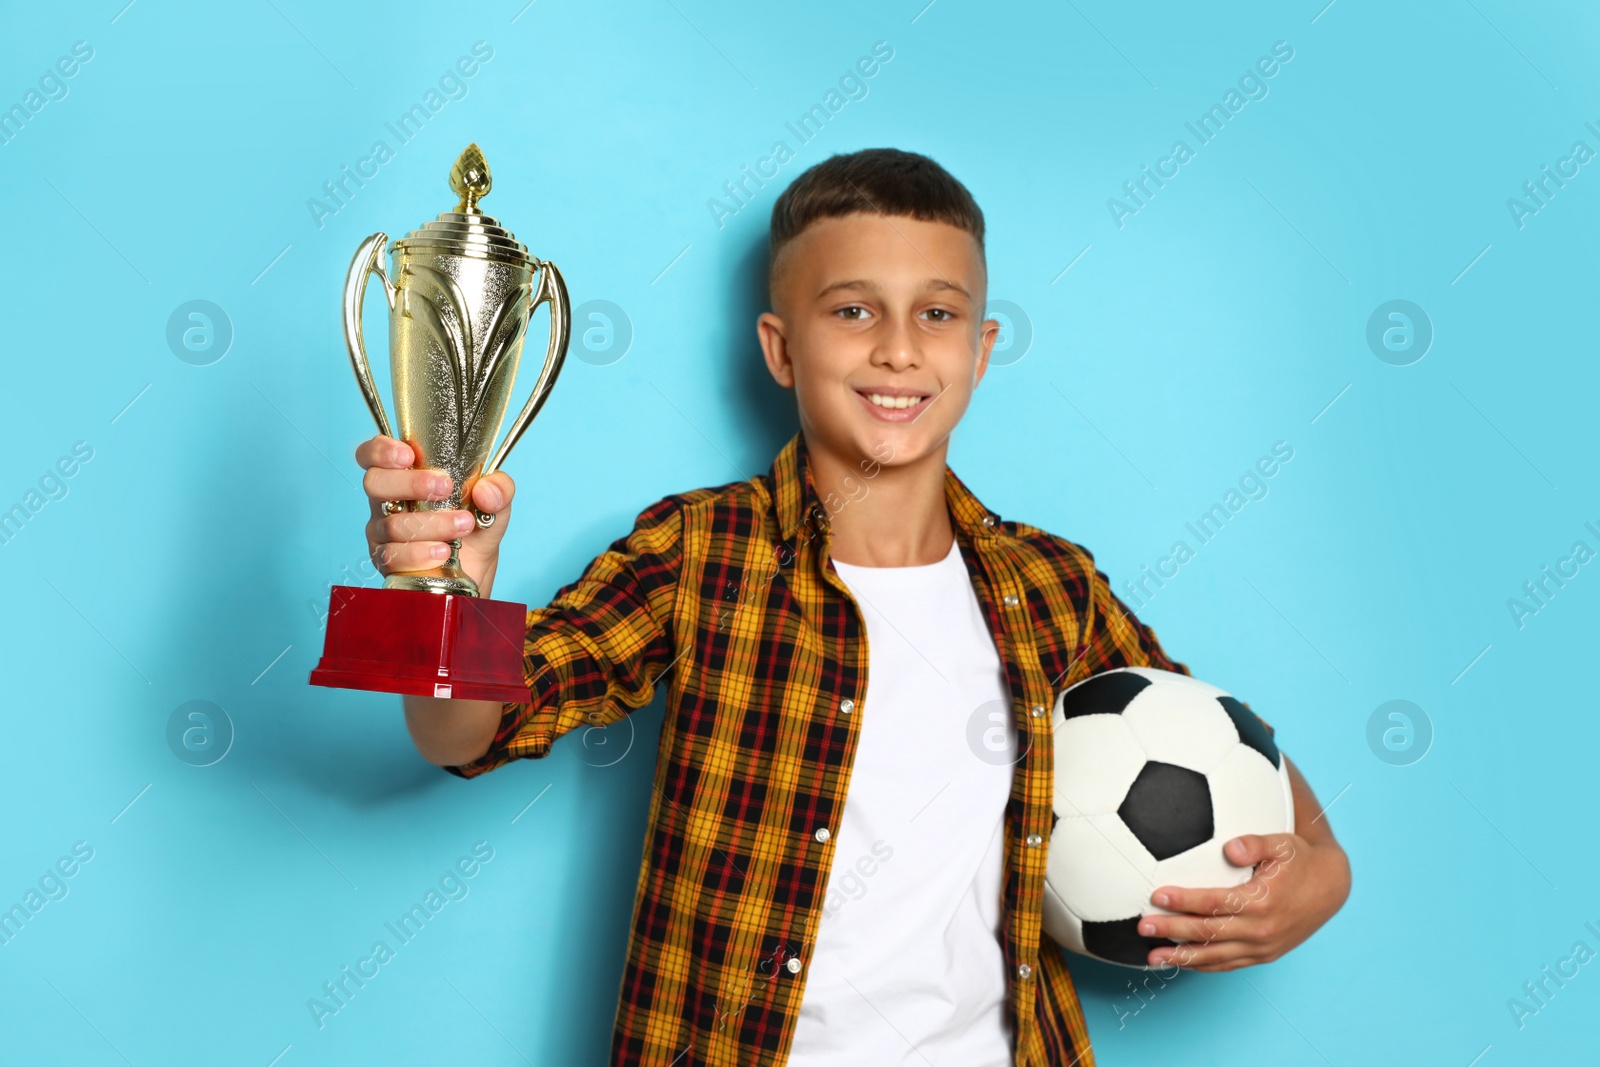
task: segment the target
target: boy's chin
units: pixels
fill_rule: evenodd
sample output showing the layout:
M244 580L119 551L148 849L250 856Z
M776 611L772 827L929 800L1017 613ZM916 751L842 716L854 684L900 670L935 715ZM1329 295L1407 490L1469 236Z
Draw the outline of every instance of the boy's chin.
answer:
M872 422L864 423L851 419L839 419L826 427L802 418L809 449L813 452L824 451L844 462L877 468L905 468L936 455L941 457L950 433L950 427L924 420L901 424Z
M855 448L864 459L886 468L902 468L912 466L941 452L949 433L930 426L905 425L907 426L873 427L855 435Z

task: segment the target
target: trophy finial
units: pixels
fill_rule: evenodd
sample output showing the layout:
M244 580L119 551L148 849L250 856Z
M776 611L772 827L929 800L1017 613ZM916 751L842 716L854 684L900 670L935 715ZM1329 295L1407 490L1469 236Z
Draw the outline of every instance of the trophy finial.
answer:
M464 214L475 214L477 210L477 201L490 192L492 180L486 159L476 143L471 143L461 154L451 169L450 178L451 189L461 198L455 211Z

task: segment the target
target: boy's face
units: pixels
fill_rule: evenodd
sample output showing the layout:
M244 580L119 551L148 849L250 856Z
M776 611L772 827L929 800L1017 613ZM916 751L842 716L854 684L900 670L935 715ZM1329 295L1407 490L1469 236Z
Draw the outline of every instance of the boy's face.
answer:
M868 457L894 467L939 454L985 372L1000 323L982 318L986 295L986 273L980 249L972 236L956 226L899 216L863 213L813 222L780 252L772 285L774 311L761 315L757 326L769 369L779 384L796 391L800 420L809 447L851 464Z

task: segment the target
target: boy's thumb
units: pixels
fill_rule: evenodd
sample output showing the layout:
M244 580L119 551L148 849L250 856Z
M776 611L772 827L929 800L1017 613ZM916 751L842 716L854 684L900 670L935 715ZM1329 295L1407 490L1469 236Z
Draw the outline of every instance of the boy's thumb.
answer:
M1226 858L1237 867L1253 867L1270 857L1266 838L1260 835L1243 835L1229 841L1225 847Z
M500 512L508 506L514 494L514 484L504 472L497 471L477 481L473 490L473 501L479 509L492 514Z

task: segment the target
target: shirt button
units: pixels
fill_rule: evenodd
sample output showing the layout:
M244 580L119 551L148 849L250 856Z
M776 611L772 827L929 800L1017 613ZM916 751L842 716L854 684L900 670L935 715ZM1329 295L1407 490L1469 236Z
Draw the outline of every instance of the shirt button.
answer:
M1025 979L1029 978L1033 972L1030 964L1024 963L1018 966L1017 972L1020 978ZM790 960L791 964L797 962L796 960Z
M787 960L785 967L792 974L797 974L802 968L802 964L798 957L792 957Z
M1045 713L1046 708L1042 705L1034 705L1031 709L1031 715L1034 717L1042 717Z
M1042 836L1035 834L1030 834L1026 839L1026 844L1030 847L1038 847L1042 842Z
M831 837L830 831L825 827L816 829L814 836L816 840L825 844Z
M985 515L982 520L982 526L993 528L997 521L993 515Z
M1018 605L1020 599L1014 594L1006 594L1003 599L1004 604L1009 607L1014 607Z
M850 714L855 709L855 703L852 699L846 698L841 701L839 705L839 710L845 714Z

